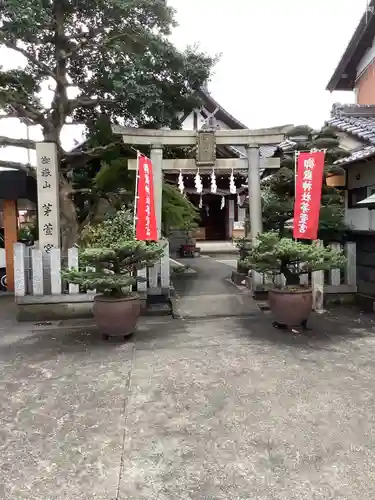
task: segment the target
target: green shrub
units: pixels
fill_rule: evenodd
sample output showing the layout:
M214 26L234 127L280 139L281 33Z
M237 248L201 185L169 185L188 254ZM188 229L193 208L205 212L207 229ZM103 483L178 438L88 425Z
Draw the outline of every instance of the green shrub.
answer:
M311 244L299 242L287 237L280 238L277 232L272 231L267 233L260 234L255 245L249 251L245 261L249 268L261 273L274 275L281 274L285 277L287 286L299 284L299 275L321 270L327 270L345 267L346 259L342 252L333 249L329 247L320 246L314 243Z
M152 243L136 240L133 225L133 215L128 211L123 209L96 225L87 227L82 236L82 246L79 252L79 270L73 269L62 271L62 277L68 282L79 285L84 290L96 289L97 292L114 297L121 297L131 294L132 287L137 282L136 270L153 265L161 256L163 252L162 246L156 243Z

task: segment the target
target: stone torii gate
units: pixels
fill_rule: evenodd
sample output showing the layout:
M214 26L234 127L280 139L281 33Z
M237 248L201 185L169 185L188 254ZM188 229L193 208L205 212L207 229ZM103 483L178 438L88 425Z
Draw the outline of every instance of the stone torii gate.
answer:
M151 150L150 155L153 165L154 194L158 239L161 239L162 215L162 195L163 171L183 171L195 167L201 171L216 169L242 169L248 167L248 181L251 235L253 240L263 231L262 214L260 172L260 168L279 168L280 164L279 159L270 159L261 163L260 152L260 146L276 146L285 140L285 136L293 125L287 125L264 129L219 130L214 128L188 131L184 130L159 130L130 128L113 125L112 130L114 134L122 135L124 143L133 147L142 146L149 146ZM163 160L163 150L164 146L179 146L183 147L196 146L196 160ZM238 146L245 147L247 159L234 159L216 160L216 146ZM252 272L252 286L254 290L261 281L259 273ZM154 295L163 295L162 289L157 288L148 292ZM161 282L169 281L166 276L161 276ZM129 166L136 170L136 162L132 162Z
M215 170L228 170L248 169L250 220L251 234L254 239L262 230L261 187L260 182L260 170L264 168L279 168L281 160L274 158L260 159L260 146L276 146L284 141L286 133L292 128L291 124L272 128L251 130L247 129L232 130L202 129L198 131L174 130L158 130L131 128L113 125L112 130L114 134L122 135L124 143L135 147L148 145L151 149L150 157L153 164L155 207L159 240L161 235L162 193L163 171L176 172L197 168L202 172L208 172L215 168ZM163 160L163 146L196 146L196 159L181 159ZM240 146L245 147L247 159L216 159L216 146ZM129 169L136 169L136 160L129 160Z

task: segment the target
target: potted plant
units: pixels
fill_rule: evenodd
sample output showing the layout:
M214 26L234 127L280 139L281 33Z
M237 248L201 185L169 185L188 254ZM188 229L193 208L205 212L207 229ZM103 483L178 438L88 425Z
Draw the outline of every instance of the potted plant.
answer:
M268 298L271 311L276 325L297 326L306 326L313 304L313 298L311 286L300 286L300 275L316 271L341 268L346 264L346 259L342 252L326 247L315 244L303 243L287 237L280 238L277 232L270 232L259 235L256 243L249 251L245 261L249 267L260 273L285 276L285 286L275 287L269 290Z
M125 337L133 333L136 327L141 308L141 300L133 288L137 281L136 270L153 265L160 257L163 251L162 247L158 244L135 240L133 225L133 215L124 209L119 211L97 225L87 227L82 236L79 258L79 269L71 269L62 272L62 278L71 283L79 285L83 290L96 290L97 294L94 298L93 314L98 327L105 337Z

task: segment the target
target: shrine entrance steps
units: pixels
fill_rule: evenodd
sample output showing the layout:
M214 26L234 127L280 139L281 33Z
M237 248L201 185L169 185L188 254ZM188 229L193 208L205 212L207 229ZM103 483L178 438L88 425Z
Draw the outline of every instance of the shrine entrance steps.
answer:
M215 260L215 256L187 259L181 261L196 272L192 274L177 274L173 279L174 290L173 311L175 316L184 319L239 317L260 316L261 312L248 291L240 289L233 284L230 279L233 268L229 265ZM218 259L223 260L218 254Z
M232 241L213 241L205 240L203 241L197 241L197 247L199 247L201 255L205 254L214 256L217 254L238 254L238 248L234 245Z

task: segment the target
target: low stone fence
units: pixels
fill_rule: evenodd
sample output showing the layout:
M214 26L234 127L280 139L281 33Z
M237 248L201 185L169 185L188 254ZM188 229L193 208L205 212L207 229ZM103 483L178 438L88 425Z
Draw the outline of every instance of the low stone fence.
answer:
M68 284L61 279L61 269L66 268L79 268L79 256L78 247L70 248L66 257L62 256L60 249L53 249L47 254L43 253L41 249L30 247L17 242L14 246L15 292L15 300L18 306L18 320L49 320L91 316L92 305L96 290L91 290L83 293L78 285ZM135 272L138 278L136 290L145 300L148 295L158 295L169 294L170 282L169 240L163 240L164 248L164 253L160 261L150 268L145 268Z
M328 245L337 250L342 249L347 257L347 263L344 270L334 269L328 272L318 271L300 276L300 285L311 286L314 296L314 307L316 311L323 310L324 303L332 301L339 302L343 302L354 299L354 296L357 291L356 272L356 242L348 242L343 245L336 242ZM276 274L272 275L258 275L257 280L258 286L253 288L251 277L242 276L242 283L244 280L247 286L252 289L255 296L262 300L267 298L267 291L272 287L285 285L285 278L281 275ZM241 278L237 274L236 278L237 284Z

